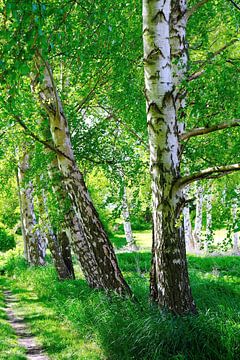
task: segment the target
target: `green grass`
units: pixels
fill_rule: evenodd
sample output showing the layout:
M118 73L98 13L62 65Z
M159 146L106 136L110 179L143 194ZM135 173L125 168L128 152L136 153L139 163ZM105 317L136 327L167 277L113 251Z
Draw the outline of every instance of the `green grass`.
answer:
M118 255L120 265L127 279L139 300L140 306L127 300L122 300L116 296L108 297L103 293L89 289L78 271L78 280L74 281L58 282L54 270L51 265L44 268L27 269L25 263L18 257L11 259L5 267L8 272L7 286L19 297L20 301L18 311L24 315L31 328L33 333L37 336L49 355L50 359L67 359L71 360L84 359L92 360L96 359L121 360L135 359L148 360L188 360L192 359L227 360L240 359L240 257L189 257L189 267L193 292L199 312L198 316L193 317L175 318L149 305L148 298L148 278L150 259L150 252L124 253ZM5 339L9 335L1 330L1 338Z

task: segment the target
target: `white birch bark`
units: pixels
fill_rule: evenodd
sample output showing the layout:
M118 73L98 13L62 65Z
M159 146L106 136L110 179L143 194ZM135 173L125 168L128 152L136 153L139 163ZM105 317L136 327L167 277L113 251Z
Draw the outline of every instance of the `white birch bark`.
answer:
M22 199L22 194L20 182L20 178L21 176L20 172L20 168L18 165L18 168L16 172L17 183L18 191L19 206L20 210L21 226L21 230L23 239L24 251L24 258L25 258L28 263L29 261L29 254L26 235L26 230L24 224L23 208Z
M238 254L239 252L239 232L235 231L237 230L237 214L238 208L237 201L234 201L232 205L232 210L233 228L234 232L233 233L233 252Z
M190 210L188 205L186 206L185 206L183 210L184 222L184 231L185 237L186 247L189 252L193 251L195 247L192 231L191 219L190 214Z
M19 166L19 180L21 189L20 191L21 197L22 213L23 219L23 223L26 241L28 252L28 260L30 264L34 266L41 265L45 265L45 260L44 247L45 249L44 239L41 234L37 226L36 216L34 210L33 186L31 181L25 183L25 174L29 167L29 154L25 153L21 162Z
M124 231L127 243L127 247L130 249L135 250L137 250L136 242L133 236L133 234L131 225L129 207L128 203L127 190L124 182L123 187L122 207L122 214L124 222L123 223L124 227Z
M41 232L45 237L49 247L52 257L54 265L58 275L59 280L62 280L74 278L74 273L70 270L68 268L64 260L61 247L59 240L54 232L50 222L48 212L47 201L44 189L43 188L41 194L42 195L38 194L38 201L40 217L39 223Z
M206 199L206 234L205 238L204 247L205 252L209 252L209 246L211 245L212 241L212 194L211 192L207 194Z
M197 184L196 187L196 208L195 225L193 234L194 236L194 240L196 245L196 249L199 250L200 250L201 246L202 228L202 219L203 199L203 189L201 185L202 184Z
M153 1L143 0L143 33L144 55L144 65L146 108L147 116L150 150L150 165L152 181L153 207L153 237L151 283L151 297L162 307L179 314L196 311L190 288L187 269L185 243L182 225L178 225L179 218L183 201L183 195L181 191L174 187L174 182L180 175L180 148L174 92L174 83L172 78L170 48L170 24L171 0Z
M57 150L58 167L63 176L64 182L71 200L74 211L76 215L72 225L75 230L74 235L78 236L78 242L74 241L72 245L73 249L79 257L83 271L90 286L107 290L114 290L121 294L131 294L131 291L124 279L118 266L116 257L113 248L101 223L98 215L94 207L85 184L83 177L77 166L73 152L67 121L63 109L54 81L52 72L48 63L44 61L45 68L44 71L44 84L41 88L39 95L43 106L47 112L49 117L51 133L54 145ZM38 61L42 62L43 58L39 55Z

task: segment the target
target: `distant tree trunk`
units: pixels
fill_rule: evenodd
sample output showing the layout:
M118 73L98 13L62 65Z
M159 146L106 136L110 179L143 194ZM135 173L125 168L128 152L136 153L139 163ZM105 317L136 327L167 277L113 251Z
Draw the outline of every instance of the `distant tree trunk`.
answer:
M48 242L49 248L52 256L53 262L60 280L70 279L74 278L74 274L73 270L69 271L67 263L65 265L64 257L62 253L62 249L59 243L59 240L54 232L49 220L45 194L43 189L42 193L38 195L38 201L40 217L40 227L42 232L45 236ZM64 250L64 245L63 248Z
M127 190L125 184L123 184L123 188L122 207L122 214L124 222L124 231L128 247L133 250L137 250L136 242L133 236L130 218L129 208L127 194Z
M150 150L150 162L152 181L153 207L153 232L152 265L150 281L151 296L162 308L166 308L177 314L182 314L196 311L190 288L187 267L185 243L183 227L180 216L184 200L183 191L173 185L180 176L180 153L179 130L176 115L176 97L171 70L170 45L170 18L171 0L162 1L156 0L151 1L143 0L143 30L145 89L147 116Z
M235 200L232 205L232 210L233 228L234 232L233 233L233 252L238 254L239 252L239 233L236 231L238 227L237 226L237 210L238 208L237 203Z
M212 242L212 193L208 193L206 197L206 233L204 247L205 252L208 252L209 250L209 246Z
M49 116L51 132L54 145L57 150L58 166L63 176L65 185L69 194L78 224L77 228L78 242L74 244L73 250L77 253L83 271L90 286L97 288L108 290L113 290L121 294L131 294L131 290L124 279L118 266L116 257L113 248L101 223L98 215L94 207L84 181L83 177L76 164L71 143L67 120L64 113L61 101L58 95L52 72L48 63L45 62L44 79L44 84L39 94L43 105Z
M202 224L202 218L203 198L203 189L201 185L197 183L196 188L196 208L195 225L193 234L195 243L198 250L201 248L201 244Z
M195 248L194 240L193 238L191 221L190 214L190 210L188 205L186 205L183 210L184 222L184 231L185 237L186 247L188 251L193 251Z
M191 221L189 204L185 204L185 205L183 209L184 229L185 241L186 247L188 251L194 251L195 247L195 245L192 230L192 226ZM189 193L189 186L187 186L184 191L184 195L186 200L188 199Z
M26 236L26 232L24 224L23 210L22 197L21 189L20 184L20 175L19 173L20 169L18 166L18 168L16 171L16 175L18 191L19 204L20 210L21 226L21 230L23 239L24 249L24 256L27 262L29 261L29 254L27 242Z
M21 196L22 213L24 230L25 234L27 247L28 251L28 260L31 265L36 266L45 264L45 257L44 250L45 246L44 239L41 235L40 231L37 227L37 223L34 208L33 191L33 187L32 182L25 182L25 176L27 171L29 167L29 154L25 153L21 162L19 166L19 181L21 188L20 192Z

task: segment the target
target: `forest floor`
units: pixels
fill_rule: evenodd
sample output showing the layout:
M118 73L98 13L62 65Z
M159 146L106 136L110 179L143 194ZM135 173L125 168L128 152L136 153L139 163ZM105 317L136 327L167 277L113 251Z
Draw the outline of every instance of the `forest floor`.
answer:
M234 360L240 358L240 257L229 256L213 257L188 256L189 268L193 294L200 314L193 317L174 318L166 313L160 313L156 307L150 306L148 298L149 282L150 251L142 251L137 253L126 253L118 254L119 263L140 304L133 303L129 300L123 300L115 295L108 297L102 292L89 289L76 264L77 280L61 282L57 281L55 272L51 264L43 268L27 268L22 258L15 251L7 256L2 266L6 272L5 276L0 276L0 359L18 360L25 359L24 350L19 347L16 336L8 323L4 310L3 293L4 289L9 289L19 301L15 303L16 311L20 312L32 333L38 340L51 360L95 360L99 359L114 360L128 360L132 359L149 360L204 360Z

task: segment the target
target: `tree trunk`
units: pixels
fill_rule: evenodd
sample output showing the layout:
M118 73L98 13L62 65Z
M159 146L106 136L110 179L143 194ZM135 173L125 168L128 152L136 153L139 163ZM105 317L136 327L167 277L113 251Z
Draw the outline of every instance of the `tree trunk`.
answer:
M85 184L83 177L76 164L71 143L67 120L64 114L63 108L55 85L52 72L49 65L45 62L44 79L44 84L39 95L43 105L48 114L49 118L52 137L55 148L58 149L57 156L59 168L63 176L64 182L70 197L74 211L76 216L73 223L74 227L75 237L73 249L78 257L80 261L83 272L90 286L96 288L108 290L114 290L120 294L131 294L131 290L125 281L118 266L116 257L112 246L100 221L92 202Z
M24 224L23 208L22 199L22 194L20 184L20 169L18 166L18 168L16 171L16 175L18 191L19 205L20 210L21 226L23 240L24 250L24 257L28 263L29 259L29 257L28 259L29 254L27 242L26 235L26 230Z
M233 252L238 254L239 252L239 233L237 231L238 228L237 223L237 212L238 208L237 203L235 200L232 205L232 209L233 227Z
M184 230L186 247L189 252L194 251L195 247L192 231L192 228L190 214L190 210L188 205L186 205L183 210L184 222Z
M67 231L63 229L61 229L58 233L58 238L60 245L61 249L61 253L66 267L67 267L68 271L71 275L71 279L75 279L75 274L73 264L71 251L71 247L69 239L67 235Z
M19 166L19 181L21 188L20 192L21 196L22 213L23 219L23 224L25 233L26 241L28 252L28 260L31 265L36 266L45 264L45 258L44 249L45 247L44 240L38 228L35 214L34 210L33 187L32 182L26 182L25 179L26 172L29 167L29 157L27 153L25 153L21 162Z
M127 246L130 248L135 250L136 249L136 245L135 240L133 236L130 219L129 206L128 207L127 190L125 184L123 187L122 210L122 214L124 222L124 230L127 243Z
M202 217L203 197L203 189L201 185L197 183L196 188L196 208L195 225L193 234L194 236L194 240L196 245L196 249L200 250L201 246L201 242L202 226Z
M194 251L195 247L194 239L193 237L192 226L191 221L189 204L185 204L184 209L183 207L183 212L184 230L185 242L187 250L191 252L192 251ZM189 186L186 186L183 192L184 194L185 200L187 200L189 196Z
M205 252L209 252L209 244L210 246L213 240L212 227L212 195L210 192L206 197L206 233L204 247Z
M180 218L181 209L184 201L182 191L173 186L180 175L180 148L173 83L171 70L170 47L170 0L160 1L156 0L152 1L143 0L143 30L145 89L148 128L150 148L150 164L152 180L153 206L153 236L151 282L150 286L152 299L156 301L162 308L168 309L175 313L180 314L195 312L195 305L191 293L188 276L184 233Z
M59 243L59 239L57 238L49 221L48 212L44 190L42 190L42 195L38 194L38 201L40 217L41 222L39 222L41 229L42 233L43 233L47 240L52 257L54 265L58 275L59 280L71 279L74 278L74 273L72 268L69 272L68 265L69 264L65 264L64 257L62 252L62 248Z

